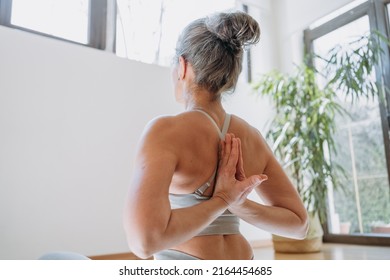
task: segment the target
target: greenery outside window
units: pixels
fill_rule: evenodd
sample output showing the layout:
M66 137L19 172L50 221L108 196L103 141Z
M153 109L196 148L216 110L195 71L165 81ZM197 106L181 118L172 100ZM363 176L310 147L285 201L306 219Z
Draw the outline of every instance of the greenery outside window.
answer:
M121 57L126 57L134 60L166 66L170 66L175 47L176 41L183 27L193 20L213 12L234 9L236 6L236 0L216 0L212 1L204 0L191 1L175 0L117 0L116 45L116 54Z
M339 153L332 156L332 161L344 167L346 171L346 178L340 178L346 187L345 192L329 192L327 213L328 213L324 239L327 241L349 243L374 244L390 244L390 185L389 181L390 173L389 108L389 95L383 100L362 100L350 106L351 100L340 98L339 103L349 112L350 116L336 116L337 123L335 141ZM378 31L388 37L389 15L389 0L376 0L363 3L340 15L320 25L305 31L306 48L313 50L315 54L323 55L337 45L348 44L352 42L360 43L356 39L370 32ZM383 74L390 66L389 51L386 47L382 55L382 62L376 69L376 80L383 80L384 86L390 88L390 77ZM321 68L320 59L313 61L317 68Z

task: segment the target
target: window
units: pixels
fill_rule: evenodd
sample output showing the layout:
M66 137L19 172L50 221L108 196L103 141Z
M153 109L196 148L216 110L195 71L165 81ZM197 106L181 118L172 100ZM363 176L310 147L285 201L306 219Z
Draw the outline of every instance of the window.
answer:
M116 52L118 56L124 57L148 63L153 63L166 66L170 65L177 39L181 31L190 21L213 12L226 10L235 8L235 0L217 0L213 1L205 0L190 1L176 0L117 0L117 9Z
M111 31L112 25L109 16L115 9L115 0L36 0L32 1L26 0L0 0L0 24L10 27L46 36L100 49L114 49L108 45L110 37L106 35Z
M390 244L390 186L389 182L390 170L390 149L388 117L389 113L388 104L385 100L362 100L352 106L351 102L340 96L339 103L349 112L350 117L337 115L335 140L338 154L332 156L332 161L344 167L346 171L345 192L333 191L329 192L328 211L325 239L335 242ZM351 42L373 30L377 30L388 36L385 26L388 26L389 14L389 0L376 0L360 4L350 11L338 16L320 25L305 31L306 44L316 53L323 56L333 47L338 44L346 44ZM385 49L382 59L383 65L375 69L377 78L384 74L384 69L390 65L388 49ZM390 83L388 76L384 76L384 83L388 88ZM314 63L317 67L322 68L320 61L316 59ZM387 17L385 12L387 6Z
M390 23L390 22L389 18L390 20L390 4L387 4L386 9L387 7L387 11L388 17L387 15L388 23ZM390 24L389 27L390 29Z
M68 41L116 53L118 56L147 63L157 64L163 66L170 66L177 39L181 31L190 21L214 12L241 9L248 13L249 7L237 0L196 0L189 1L175 0L45 0L0 0L0 25L11 27L38 34ZM245 51L244 62L244 70L247 81L251 81L250 50Z
M14 25L33 30L84 44L88 43L88 31L89 9L89 0L73 0L63 1L41 0L36 0L32 1L28 0L12 0L11 24Z

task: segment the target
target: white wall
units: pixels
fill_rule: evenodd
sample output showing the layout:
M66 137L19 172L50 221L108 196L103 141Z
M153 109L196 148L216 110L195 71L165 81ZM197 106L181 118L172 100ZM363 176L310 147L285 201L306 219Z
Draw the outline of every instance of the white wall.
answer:
M274 0L273 3L274 14L277 24L276 31L277 35L278 61L278 67L280 70L288 72L294 67L292 62L297 63L301 61L303 54L303 30L316 21L353 1L354 0L329 0L325 1L321 0Z
M46 251L59 250L69 250L91 255L128 251L121 224L123 201L130 177L135 146L145 123L157 115L176 113L180 109L174 102L171 87L171 78L169 69L135 62L118 58L111 54L6 28L0 26L0 228L0 259L34 259Z

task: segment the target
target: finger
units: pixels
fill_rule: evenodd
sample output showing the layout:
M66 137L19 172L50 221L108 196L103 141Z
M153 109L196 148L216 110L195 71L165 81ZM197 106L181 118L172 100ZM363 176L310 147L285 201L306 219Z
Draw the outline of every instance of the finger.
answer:
M239 169L241 173L245 176L244 173L243 157L243 155L241 141L238 137L239 149L239 156L240 154L239 161Z
M241 181L245 179L246 178L243 165L243 160L241 144L241 140L238 138L237 137L238 143L239 156L237 165L236 170L237 168L236 174L236 178Z
M229 158L227 163L227 167L234 172L232 173L234 174L236 173L236 169L239 157L238 141L237 138L233 138L231 142L232 142L231 146L231 150Z
M256 185L257 184L251 184L244 186L241 190L241 198L247 198L247 197L254 189Z
M223 140L222 139L219 143L218 158L221 163L221 159L222 160L224 153L224 147L225 145Z
M252 186L250 187L249 187L243 192L242 197L246 197L245 198L253 191L254 187Z
M245 186L246 189L254 188L260 185L260 184L268 179L267 175L263 174L259 175L254 175L248 178L244 181L243 182Z
M231 141L232 139L230 134L226 134L224 144L224 149L222 157L222 164L225 165L227 164L230 156L231 150Z
M268 176L266 174L262 174L260 175L261 179L261 183L267 180L268 180Z

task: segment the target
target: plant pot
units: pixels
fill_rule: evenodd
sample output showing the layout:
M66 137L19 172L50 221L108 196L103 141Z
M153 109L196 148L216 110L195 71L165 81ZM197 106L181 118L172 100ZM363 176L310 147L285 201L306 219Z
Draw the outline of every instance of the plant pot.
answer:
M344 222L340 223L340 234L349 234L350 232L351 222Z
M275 235L272 235L272 239L273 243L274 251L280 253L312 253L321 251L322 245L323 230L318 216L317 214L309 213L309 229L306 238L302 240L293 239Z
M308 239L298 240L286 238L278 236L277 240L276 241L273 237L273 241L274 251L280 253L312 253L321 251L322 245L322 236L320 237L316 237L312 239Z
M389 225L377 226L372 226L371 231L373 233L386 234L390 234L390 223Z

